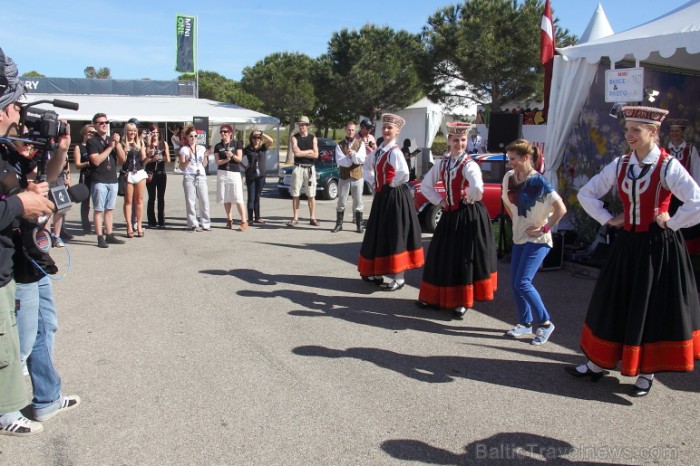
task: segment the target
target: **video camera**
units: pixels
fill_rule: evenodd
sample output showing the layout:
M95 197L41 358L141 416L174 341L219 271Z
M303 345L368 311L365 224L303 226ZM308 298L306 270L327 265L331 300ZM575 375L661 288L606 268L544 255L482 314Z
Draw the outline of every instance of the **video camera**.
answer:
M73 102L57 99L52 100L42 100L29 103L23 104L20 113L20 124L29 130L28 139L33 140L38 147L40 144L49 145L48 149L55 149L53 141L56 138L69 134L69 125L60 121L57 113L52 110L33 108L36 105L43 103L49 103L56 107L74 110L78 110L79 104Z

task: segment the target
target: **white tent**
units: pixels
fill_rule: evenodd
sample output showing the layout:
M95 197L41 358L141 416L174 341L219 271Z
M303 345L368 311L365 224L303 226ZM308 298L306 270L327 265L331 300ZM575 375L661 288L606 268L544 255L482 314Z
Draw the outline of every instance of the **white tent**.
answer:
M548 178L556 183L556 173L562 162L564 155L564 149L575 121L579 114L587 97L599 63L603 57L608 57L612 63L627 60L645 65L661 66L670 70L679 70L685 72L700 72L700 0L692 0L684 5L654 20L623 32L569 47L557 49L561 56L555 56L548 120L548 130L545 154Z
M431 102L426 96L413 104L401 110L394 113L402 117L406 122L400 133L398 143L401 145L405 138L411 140L411 150L417 149L430 148L439 129L443 119L443 110L441 105ZM375 137L381 137L381 122L377 122L375 129Z
M49 99L59 99L78 103L80 108L76 111L55 108L61 118L70 121L90 121L95 113L106 113L111 120L125 122L134 117L146 122L179 122L192 121L193 116L208 117L211 125L215 125L227 123L263 129L269 129L279 126L279 119L232 104L203 99L188 97L164 96L134 96L45 94L31 93L27 95L29 101ZM49 108L45 104L39 108Z

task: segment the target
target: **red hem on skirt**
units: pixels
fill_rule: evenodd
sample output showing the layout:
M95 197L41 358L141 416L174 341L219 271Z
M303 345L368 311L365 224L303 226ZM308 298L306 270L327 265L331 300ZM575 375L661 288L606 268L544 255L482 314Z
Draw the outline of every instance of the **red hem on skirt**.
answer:
M426 303L444 308L452 308L460 306L472 307L475 301L489 301L494 299L494 293L497 289L497 272L493 272L490 278L477 281L469 285L443 286L435 285L422 281L420 287L419 300Z
M369 259L360 256L358 262L358 270L361 276L374 276L392 274L398 273L407 270L422 267L424 264L424 253L422 247L412 251L406 251L388 256Z
M683 341L662 341L650 343L644 343L640 346L627 345L617 342L612 342L596 337L588 326L584 323L580 346L587 357L596 364L607 369L615 369L619 361L622 361L620 371L623 376L635 376L640 373L652 373L664 371L671 371L684 372L694 370L694 359L700 359L700 330L693 331L690 339Z

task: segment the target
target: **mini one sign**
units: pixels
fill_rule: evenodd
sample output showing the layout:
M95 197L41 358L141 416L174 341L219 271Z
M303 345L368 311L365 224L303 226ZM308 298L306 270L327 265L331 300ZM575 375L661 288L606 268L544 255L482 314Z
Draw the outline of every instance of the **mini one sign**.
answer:
M606 70L605 75L605 102L636 102L644 100L644 68L633 68Z

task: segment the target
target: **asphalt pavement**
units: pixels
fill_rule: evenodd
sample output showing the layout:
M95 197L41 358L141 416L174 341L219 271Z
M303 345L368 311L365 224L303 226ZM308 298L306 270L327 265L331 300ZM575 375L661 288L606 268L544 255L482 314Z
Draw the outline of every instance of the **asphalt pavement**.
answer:
M193 233L186 230L184 198L180 175L169 175L166 197L167 230L147 230L144 238L126 239L120 199L115 214L117 230L127 243L99 250L94 235L80 236L52 254L64 272L69 250L72 270L54 286L59 319L55 358L66 394L79 394L82 405L45 423L45 431L27 440L0 436L0 464L43 465L378 465L411 464L475 465L492 464L700 464L698 433L700 377L695 373L659 375L648 397L636 399L627 395L635 379L613 374L596 383L572 378L562 368L583 361L577 342L597 270L568 263L561 270L539 273L535 281L557 327L549 342L541 347L529 345L529 338L513 339L502 336L517 319L509 285L509 264L499 263L499 289L493 302L479 303L461 320L453 320L449 311L422 310L415 306L422 270L407 272L407 286L395 293L385 292L359 279L356 266L362 238L346 213L346 229L334 235L335 201L316 201L321 227L309 226L307 205L303 199L299 226L288 229L292 200L278 196L275 177L269 177L261 208L268 223L243 232L225 229L224 207L215 203L215 176L209 177L213 231ZM68 213L69 231L79 230L79 208ZM373 198L365 195L367 213ZM426 250L431 237L423 235Z

